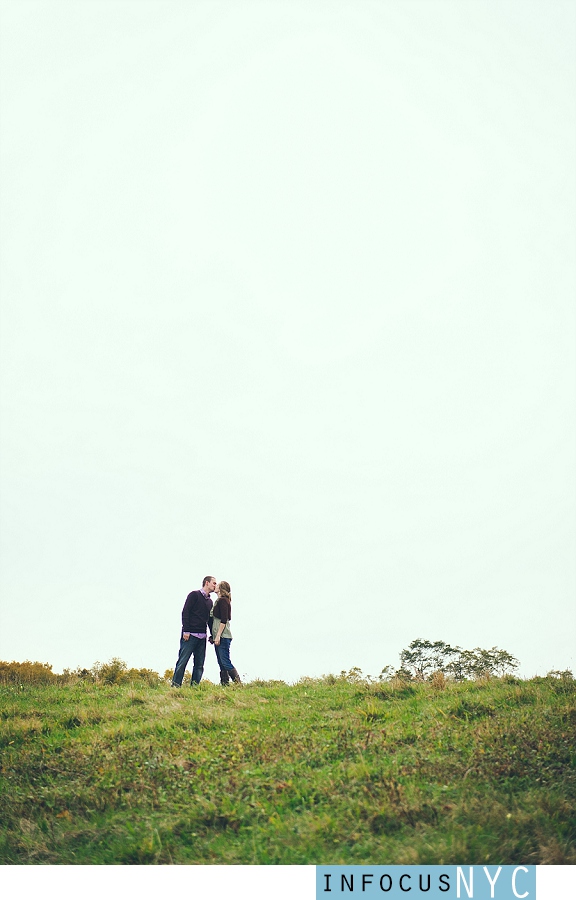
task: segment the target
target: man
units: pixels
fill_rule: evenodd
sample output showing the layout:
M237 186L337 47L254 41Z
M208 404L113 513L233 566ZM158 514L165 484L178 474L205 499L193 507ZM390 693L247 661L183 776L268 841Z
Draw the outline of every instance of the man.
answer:
M187 597L182 612L182 630L179 654L172 680L172 687L181 687L186 667L191 656L193 655L193 668L191 682L191 686L198 685L202 677L206 652L207 626L212 608L212 601L209 595L216 590L216 578L207 575L203 580L201 590L192 591Z

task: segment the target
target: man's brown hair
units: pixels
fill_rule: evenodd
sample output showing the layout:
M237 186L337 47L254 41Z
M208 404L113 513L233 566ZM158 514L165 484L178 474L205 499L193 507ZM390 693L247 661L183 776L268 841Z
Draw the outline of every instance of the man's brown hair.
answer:
M202 583L202 587L204 587L205 586L207 582L214 580L214 577L212 576L205 576Z

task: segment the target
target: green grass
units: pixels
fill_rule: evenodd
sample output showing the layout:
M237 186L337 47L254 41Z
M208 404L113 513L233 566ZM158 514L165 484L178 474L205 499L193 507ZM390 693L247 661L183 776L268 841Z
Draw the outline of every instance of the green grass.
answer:
M548 678L522 682L513 679L446 685L357 684L330 678L290 686L272 682L227 688L203 683L199 689L97 684L0 687L0 861L4 864L443 864L575 863L576 726L575 683Z

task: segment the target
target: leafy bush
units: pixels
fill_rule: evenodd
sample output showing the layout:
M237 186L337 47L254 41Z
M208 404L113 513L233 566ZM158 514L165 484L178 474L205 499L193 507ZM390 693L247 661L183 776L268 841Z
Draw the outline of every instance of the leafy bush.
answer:
M128 682L127 672L128 670L127 664L121 659L115 657L106 663L95 662L91 670L92 675L95 681L105 684L123 684Z
M94 681L109 685L112 684L123 684L140 681L150 686L154 686L160 683L160 677L157 673L150 669L144 668L139 669L133 668L129 669L126 663L118 657L113 657L109 662L105 663L96 662L90 671Z
M370 676L364 676L361 669L357 666L350 668L347 673L346 670L341 670L339 678L349 683L353 684L357 684L365 682L372 682Z
M52 667L49 663L32 662L27 660L21 663L13 661L9 662L0 661L0 683L5 684L51 684L55 683L59 680L59 676L52 672Z
M129 668L123 660L115 657L106 663L97 662L89 669L78 667L74 670L64 669L62 674L53 673L51 664L30 661L18 662L12 662L0 661L0 684L21 685L35 684L34 685L74 684L84 680L91 683L112 684L141 683L154 687L160 684L159 674L148 668Z

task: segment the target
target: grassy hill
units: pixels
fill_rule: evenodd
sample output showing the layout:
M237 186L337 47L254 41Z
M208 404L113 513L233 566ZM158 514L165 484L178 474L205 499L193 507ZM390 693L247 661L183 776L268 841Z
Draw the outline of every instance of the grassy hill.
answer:
M499 679L450 685L441 678L422 684L372 684L331 677L291 685L258 682L226 689L210 684L178 691L166 686L88 684L0 686L0 862L4 864L325 864L576 863L575 789L576 687L572 679Z

